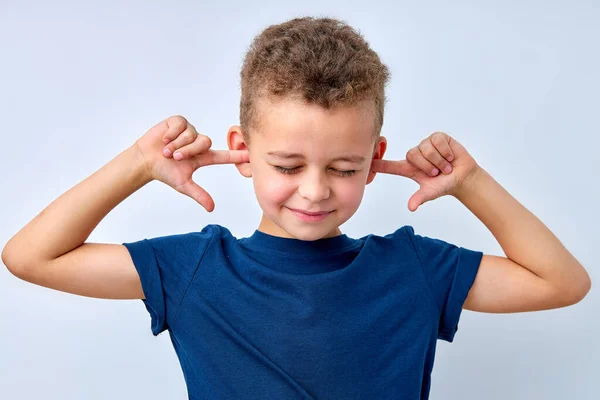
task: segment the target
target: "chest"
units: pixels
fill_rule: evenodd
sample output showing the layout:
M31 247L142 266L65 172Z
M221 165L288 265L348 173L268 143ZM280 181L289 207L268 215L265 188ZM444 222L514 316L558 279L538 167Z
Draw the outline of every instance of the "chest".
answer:
M354 398L347 390L354 390L357 399L368 393L413 390L419 392L424 376L429 375L437 333L437 314L426 288L418 285L407 286L391 279L383 280L362 285L338 280L335 284L325 281L305 286L265 279L258 284L247 282L230 285L223 281L221 286L193 285L182 305L174 329L181 350L207 375L216 367L229 371L219 379L230 379L232 383L244 381L248 374L259 374L253 384L264 379L263 385L270 385L273 380L292 382L300 387L326 393L329 398ZM340 389L344 393L333 393Z

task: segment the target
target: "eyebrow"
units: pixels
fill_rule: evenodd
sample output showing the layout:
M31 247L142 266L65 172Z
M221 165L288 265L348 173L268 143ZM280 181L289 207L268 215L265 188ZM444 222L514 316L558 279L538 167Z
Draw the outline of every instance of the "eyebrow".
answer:
M284 159L304 159L304 155L297 153L290 153L282 151L273 151L267 153L268 155ZM331 161L345 161L353 163L361 163L365 161L365 157L357 155L349 155L345 156L337 157Z

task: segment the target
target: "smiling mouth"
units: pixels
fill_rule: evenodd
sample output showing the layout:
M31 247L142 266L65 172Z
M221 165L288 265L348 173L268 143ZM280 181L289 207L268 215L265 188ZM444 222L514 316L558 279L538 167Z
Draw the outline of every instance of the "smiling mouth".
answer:
M328 214L332 212L334 211L327 211L311 212L305 211L303 210L290 208L288 207L290 210L305 214L311 216L316 216Z
M285 207L301 221L305 223L317 223L323 221L328 218L329 215L336 210L329 211L309 212L306 211Z

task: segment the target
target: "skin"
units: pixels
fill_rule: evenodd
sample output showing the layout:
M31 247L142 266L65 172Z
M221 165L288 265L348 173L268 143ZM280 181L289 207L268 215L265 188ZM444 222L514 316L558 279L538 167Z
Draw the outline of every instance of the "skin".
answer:
M328 110L314 104L309 104L297 99L287 98L282 100L258 103L260 119L257 127L250 133L250 144L246 143L241 126L230 127L228 134L228 145L230 150L248 150L250 163L237 165L241 174L246 177L252 177L256 196L263 213L258 230L271 235L304 240L314 240L336 236L342 234L339 227L355 213L361 203L366 185L373 181L375 174L371 169L372 160L383 158L387 143L384 137L374 138L374 107L372 102L363 102L351 107L338 107ZM293 210L312 212L329 211L328 215L321 221L304 221ZM339 160L343 157L354 157L361 160Z
M257 198L264 212L259 229L269 234L311 240L339 235L339 226L354 214L361 202L365 187L380 172L412 179L421 187L408 200L409 211L415 211L423 204L444 195L452 195L466 207L486 226L502 248L507 257L484 254L474 282L462 308L481 312L502 313L544 310L572 305L582 300L591 289L591 281L585 269L544 224L509 193L479 165L460 143L446 133L436 131L407 152L405 160L382 160L387 145L384 138L373 141L372 110L366 104L329 110L287 99L283 102L263 105L259 127L249 135L251 143L247 144L239 126L231 127L228 134L228 150L213 150L210 138L197 132L194 126L181 116L172 116L154 126L131 146L102 168L62 195L47 207L8 242L2 253L2 260L12 273L27 281L66 292L101 298L144 298L139 276L126 249L122 245L86 243L88 236L102 219L117 205L148 182L157 180L192 198L210 212L214 210L214 201L206 191L192 180L192 174L201 167L216 164L235 164L244 177L253 177ZM312 211L325 210L333 212L320 222L302 222L290 207ZM274 157L268 153L276 150L298 152L303 158L288 160ZM333 161L337 157L352 154L365 157L362 162ZM278 171L276 167L295 168L289 175ZM31 243L37 243L33 251L22 251ZM356 171L347 177L339 171Z
M249 135L251 144L246 144L240 126L233 126L228 133L229 154L221 155L236 165L242 175L253 178L257 198L264 213L258 230L274 235L305 240L314 240L340 234L339 226L351 217L360 204L364 190L378 172L410 178L421 186L408 200L408 210L415 212L422 204L450 194L463 204L488 228L505 253L507 257L484 254L475 280L462 308L475 311L495 313L519 312L552 309L574 304L582 300L591 288L591 281L585 269L544 224L512 196L482 168L460 143L444 132L435 132L407 152L405 160L382 160L387 144L383 137L374 143L370 137L372 116L367 105L329 110L289 99L261 106L259 127ZM188 124L189 135L173 128L165 136L165 143L184 153L180 162L190 161L190 171L211 162L210 140L204 135L200 135ZM209 195L191 180L191 172L187 171L178 185L169 179L163 181L198 201L210 211L215 207ZM320 222L301 222L295 214L288 212L291 206L311 211L332 210L332 214ZM354 153L372 157L355 166L337 165L333 158ZM294 151L303 155L302 159L290 160L274 159L267 154L274 150ZM300 167L292 174L281 174L275 169L282 166L287 168ZM356 173L349 177L338 176L336 172L352 168ZM249 160L238 161L245 154Z

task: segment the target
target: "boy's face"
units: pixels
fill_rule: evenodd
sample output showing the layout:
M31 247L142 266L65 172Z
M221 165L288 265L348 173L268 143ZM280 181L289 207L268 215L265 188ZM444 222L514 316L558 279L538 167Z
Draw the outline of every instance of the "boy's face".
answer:
M379 138L376 146L373 138L374 122L374 107L371 102L352 107L341 107L330 110L294 99L287 99L273 103L262 102L258 107L256 116L260 119L257 129L251 133L249 152L250 164L237 165L244 176L252 176L256 197L264 213L258 230L271 235L306 240L314 240L341 234L339 227L355 213L361 202L366 184L371 182L375 174L370 171L372 158L382 158L386 147L385 137ZM229 149L245 149L240 126L234 126L228 132ZM310 213L322 213L317 216Z

